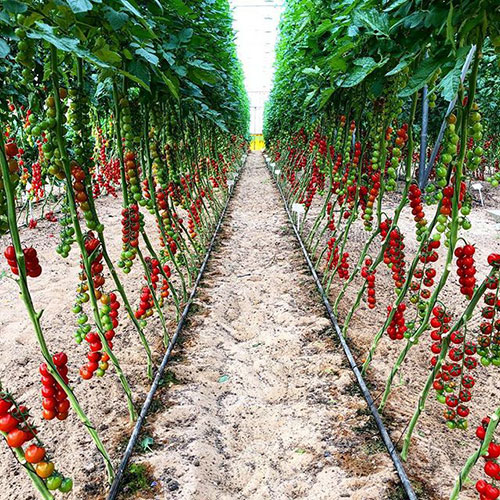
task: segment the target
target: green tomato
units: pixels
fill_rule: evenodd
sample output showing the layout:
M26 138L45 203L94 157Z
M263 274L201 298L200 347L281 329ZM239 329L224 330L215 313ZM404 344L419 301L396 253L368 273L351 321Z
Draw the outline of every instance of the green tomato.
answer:
M485 356L483 356L480 361L483 366L489 366L491 362L489 358Z
M70 478L66 478L64 479L63 479L60 486L59 487L59 491L63 493L67 493L71 491L73 487L73 480Z
M62 482L62 477L58 474L57 473L50 476L46 479L46 485L49 490L55 490L59 488L61 486Z
M470 229L472 225L469 219L464 218L464 220L462 222L462 227L464 230L468 230Z

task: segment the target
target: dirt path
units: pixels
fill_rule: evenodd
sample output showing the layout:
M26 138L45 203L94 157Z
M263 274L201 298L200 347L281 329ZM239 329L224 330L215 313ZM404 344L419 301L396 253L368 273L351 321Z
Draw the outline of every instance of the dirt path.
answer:
M366 404L357 391L354 379L343 358L332 344L330 326L288 224L278 196L260 154L254 153L250 157L231 203L219 244L214 253L197 300L198 309L185 332L184 341L172 369L179 382L158 396L163 410L151 415L147 429L157 445L151 452L136 457L135 461L151 464L154 477L163 493L159 498L192 499L283 499L290 498L329 499L345 498L362 500L395 498L395 472L375 429L367 415Z

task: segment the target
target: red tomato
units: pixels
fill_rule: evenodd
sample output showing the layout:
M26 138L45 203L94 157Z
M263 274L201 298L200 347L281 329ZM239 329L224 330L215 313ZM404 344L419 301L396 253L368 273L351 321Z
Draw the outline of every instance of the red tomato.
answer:
M6 414L2 416L0 416L0 431L5 432L7 433L16 428L19 422L19 421L10 414Z
M38 463L42 461L45 455L45 449L32 444L33 445L28 446L25 451L25 458L28 463L34 464Z
M0 399L0 415L6 414L8 410L9 410L12 405L12 402L9 401L4 399Z
M18 448L22 446L26 441L28 437L26 432L23 431L19 429L16 428L12 430L7 434L7 443L10 447L14 448Z

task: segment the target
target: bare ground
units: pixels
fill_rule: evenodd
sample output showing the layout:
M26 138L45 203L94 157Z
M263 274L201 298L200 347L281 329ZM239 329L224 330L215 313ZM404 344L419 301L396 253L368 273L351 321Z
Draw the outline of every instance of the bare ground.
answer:
M330 323L325 317L309 275L261 156L254 153L249 159L230 206L223 235L212 259L197 301L199 308L190 327L186 329L180 359L172 368L179 383L161 396L168 409L151 416L147 431L160 446L138 460L151 465L153 474L166 498L185 499L281 499L290 498L329 499L348 498L361 500L391 498L395 478L392 463L369 420L364 399L357 392L354 379L339 350L332 345Z

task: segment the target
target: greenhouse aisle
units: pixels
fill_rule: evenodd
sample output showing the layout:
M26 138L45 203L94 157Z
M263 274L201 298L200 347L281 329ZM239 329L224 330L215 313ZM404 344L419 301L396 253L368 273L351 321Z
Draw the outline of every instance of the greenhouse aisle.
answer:
M184 332L184 341L171 368L178 382L160 394L163 409L150 417L148 430L157 445L152 452L135 459L152 465L153 475L168 498L197 499L281 499L290 498L329 499L344 498L364 500L390 498L397 485L391 461L367 414L365 401L357 392L354 378L343 357L332 346L330 325L295 240L279 198L260 153L252 153L239 182L214 253L197 298L197 312Z

